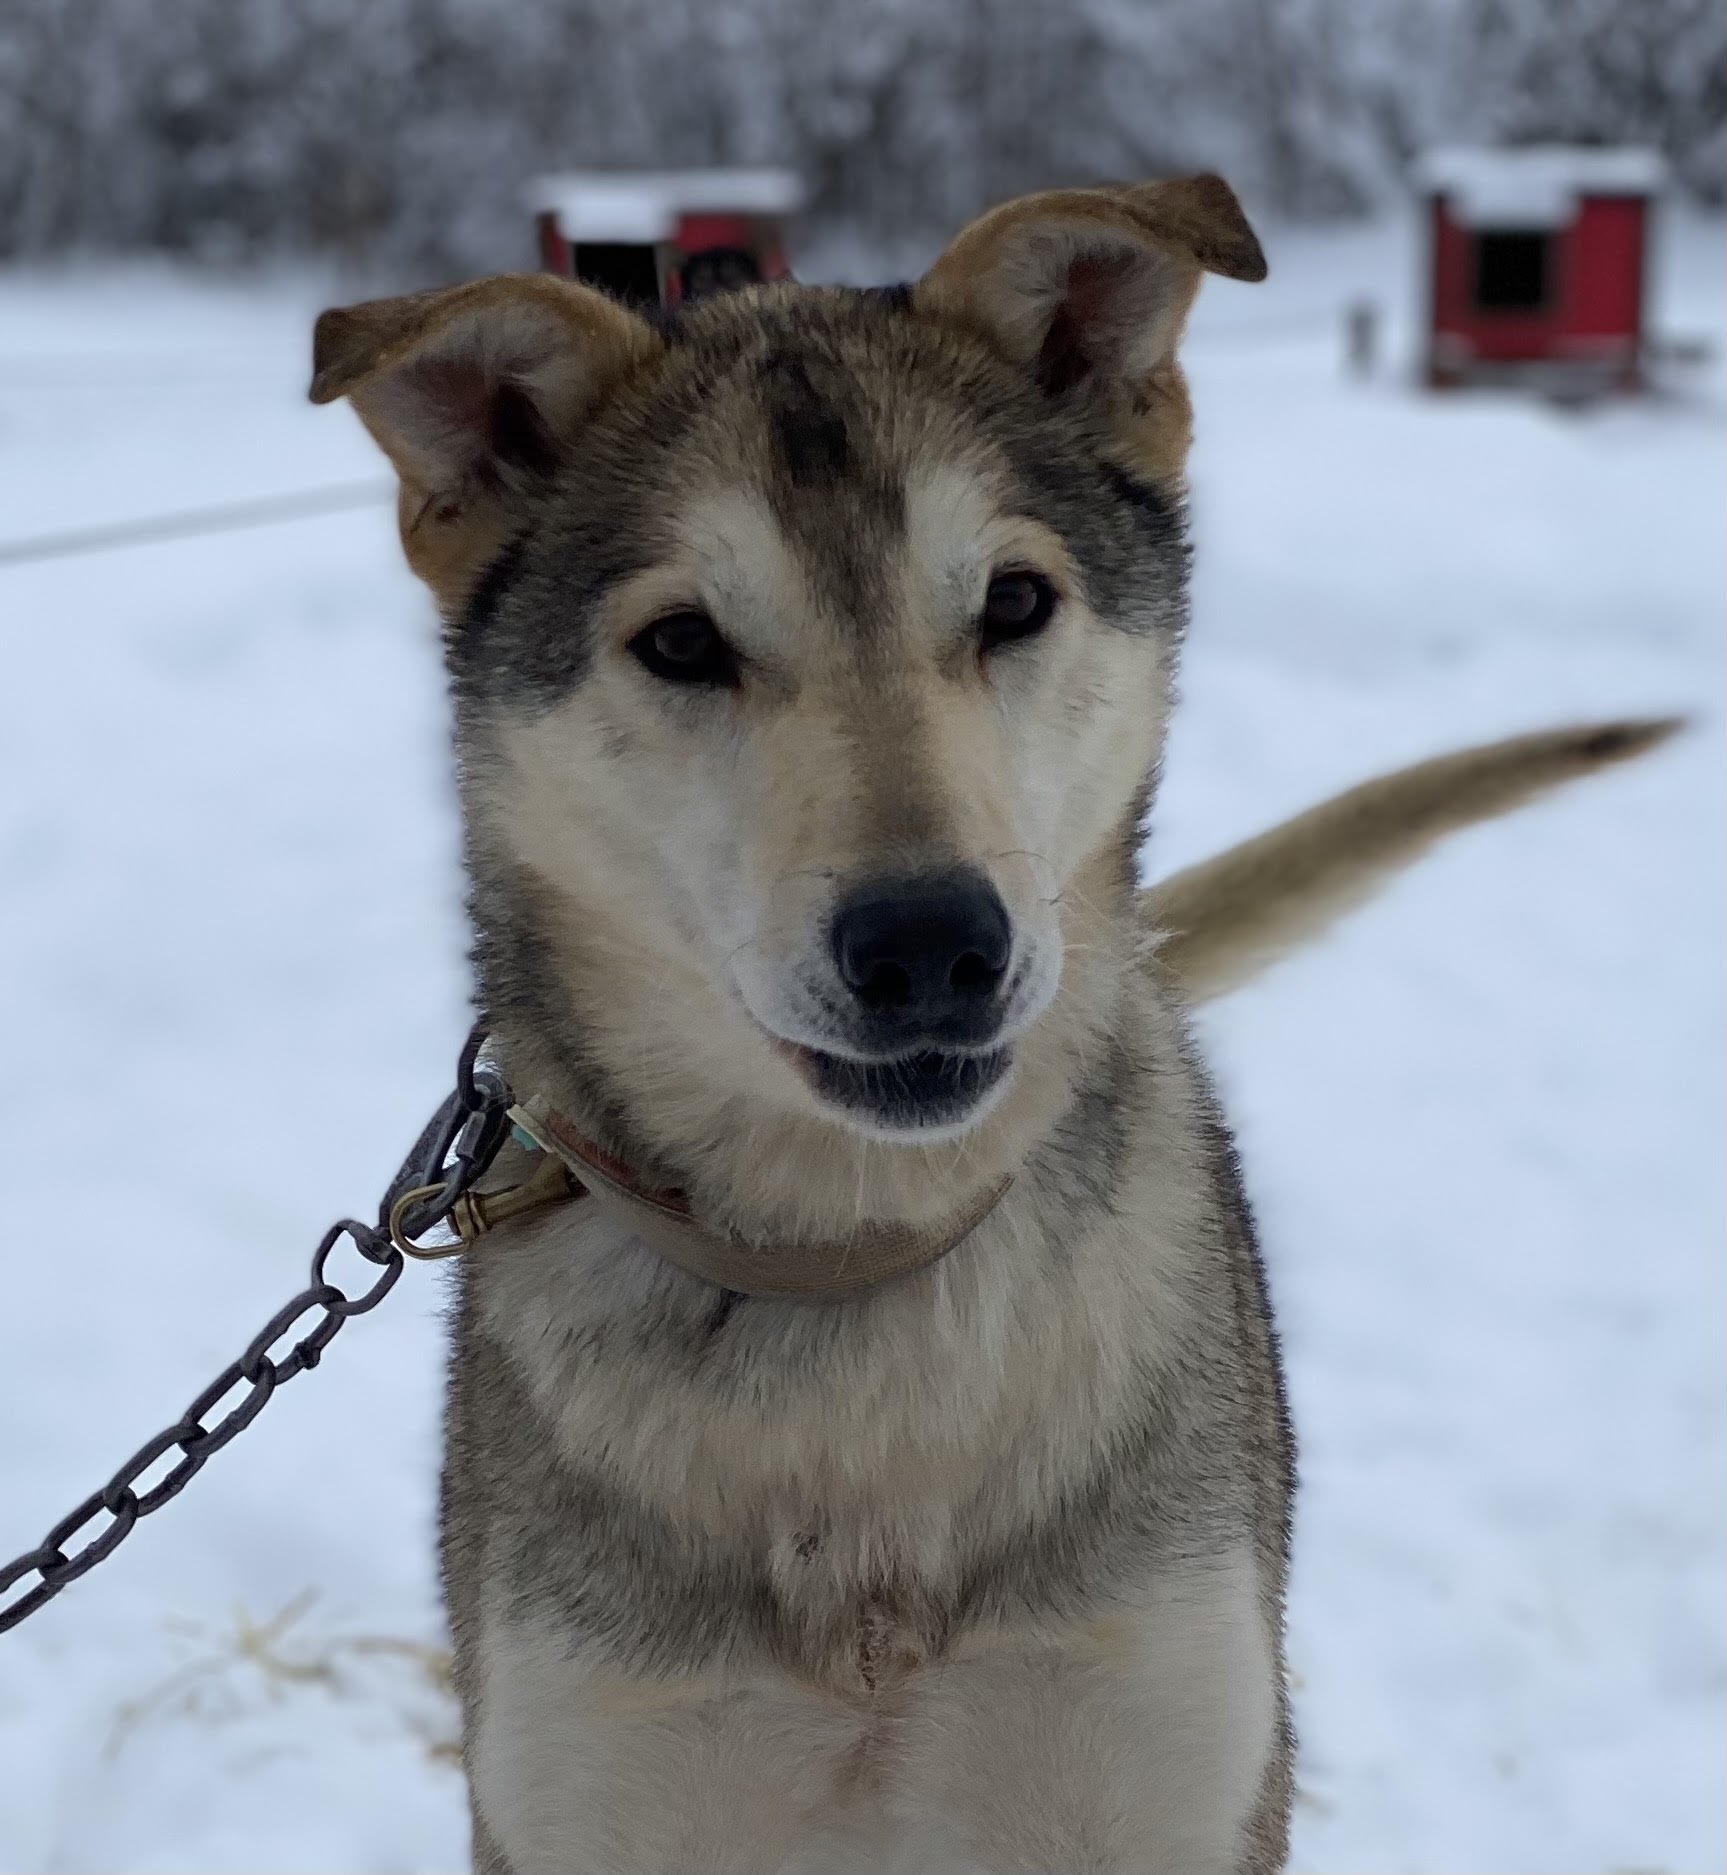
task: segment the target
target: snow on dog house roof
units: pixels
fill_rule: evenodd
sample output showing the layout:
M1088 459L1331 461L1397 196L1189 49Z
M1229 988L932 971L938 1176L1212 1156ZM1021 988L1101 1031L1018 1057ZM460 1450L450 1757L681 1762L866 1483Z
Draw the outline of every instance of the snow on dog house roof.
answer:
M529 187L529 206L537 213L553 213L567 238L592 242L654 243L671 239L683 215L723 213L769 217L789 215L802 206L802 180L792 171L762 168L643 172L571 172L540 177Z
M1574 219L1580 199L1588 197L1647 197L1659 191L1665 179L1665 166L1659 154L1646 149L1543 145L1514 148L1439 148L1426 153L1415 166L1415 182L1431 194L1443 196L1454 220L1464 227L1560 227Z

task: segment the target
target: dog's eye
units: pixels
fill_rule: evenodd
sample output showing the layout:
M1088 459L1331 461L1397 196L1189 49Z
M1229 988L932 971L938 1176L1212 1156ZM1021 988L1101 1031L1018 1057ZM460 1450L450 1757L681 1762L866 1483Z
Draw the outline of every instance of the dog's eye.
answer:
M715 687L734 687L738 681L738 658L706 613L691 610L670 614L650 624L628 642L628 649L650 673L668 682Z
M981 639L985 650L1036 634L1048 623L1056 603L1056 594L1050 582L1039 574L1024 571L999 574L990 581L980 624Z

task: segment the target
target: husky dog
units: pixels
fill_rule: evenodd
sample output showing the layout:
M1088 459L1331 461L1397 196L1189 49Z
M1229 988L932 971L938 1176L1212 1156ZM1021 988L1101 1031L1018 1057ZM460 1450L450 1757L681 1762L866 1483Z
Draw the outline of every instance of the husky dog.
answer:
M1182 487L1191 409L1175 349L1202 274L1262 278L1261 248L1222 181L1206 178L1032 196L983 216L908 290L752 287L656 321L553 277L512 276L326 314L317 328L314 398L347 396L401 475L401 535L445 622L481 1005L499 1064L591 1197L532 1210L498 1229L460 1268L450 1381L441 1537L478 1866L486 1875L719 1870L1274 1871L1285 1862L1293 1759L1281 1644L1293 1455L1266 1287L1231 1145L1183 1013L1331 916L1422 840L1655 739L1660 725L1559 732L1407 776L1139 898L1134 865L1163 747L1188 590Z

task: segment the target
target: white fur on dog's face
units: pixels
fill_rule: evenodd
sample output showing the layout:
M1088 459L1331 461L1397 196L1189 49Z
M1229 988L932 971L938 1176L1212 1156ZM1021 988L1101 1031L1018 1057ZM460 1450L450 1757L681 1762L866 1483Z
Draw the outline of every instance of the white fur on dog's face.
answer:
M837 903L867 879L971 866L994 886L1013 923L1012 950L993 1047L1019 1041L1048 1009L1063 976L1063 894L1078 867L1119 825L1149 764L1161 727L1161 638L1107 628L1092 613L1079 569L1051 528L1005 508L984 472L952 464L916 470L903 485L904 530L880 577L884 617L842 619L768 501L743 484L693 499L675 521L673 552L611 593L588 678L555 709L507 732L518 856L555 889L587 899L597 871L613 882L612 904L635 908L644 949L678 951L663 961L685 987L692 964L715 999L746 1015L762 1055L777 1058L786 1091L810 1099L792 1062L798 1049L855 1057L866 1051L848 1022L829 937ZM631 638L657 618L689 609L706 612L741 658L738 689L683 688L654 677L628 650ZM1059 595L1051 622L1037 637L981 652L977 625L991 577L1007 569L1042 573ZM966 1130L999 1098L1005 1076L965 1113L918 1135ZM850 1123L877 1135L897 1130L856 1113Z

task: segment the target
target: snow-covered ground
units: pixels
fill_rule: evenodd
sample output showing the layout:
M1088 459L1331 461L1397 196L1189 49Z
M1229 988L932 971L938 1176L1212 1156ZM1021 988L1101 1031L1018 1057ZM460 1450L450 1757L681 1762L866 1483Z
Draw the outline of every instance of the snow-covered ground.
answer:
M1659 401L1576 414L1497 397L1428 398L1341 376L1339 306L1363 288L1400 309L1413 264L1392 232L1273 240L1270 285L1209 287L1190 350L1199 416L1197 626L1148 871L1174 866L1384 766L1530 724L1635 710L1697 709L1697 729L1647 762L1458 842L1335 938L1207 1018L1263 1223L1304 1447L1292 1642L1303 1750L1296 1867L1316 1872L1722 1871L1721 647L1726 386L1718 363ZM7 1163L0 1273L0 1558L24 1546L190 1396L295 1287L325 1221L366 1207L444 1086L464 1022L463 938L433 636L383 510L0 571L0 1127ZM452 1871L465 1865L465 1818L437 1665L431 1530L441 1283L417 1269L121 1553L0 1646L0 1867L12 1874ZM0 279L0 538L372 475L375 458L349 416L302 403L312 286L226 288L135 272ZM1718 336L1725 293L1720 229L1674 227L1663 250L1665 323Z

